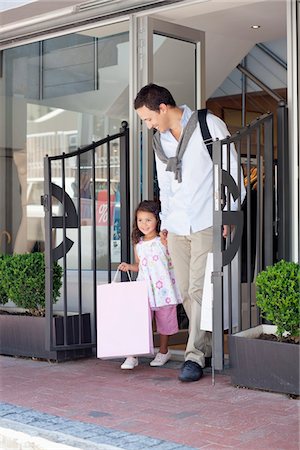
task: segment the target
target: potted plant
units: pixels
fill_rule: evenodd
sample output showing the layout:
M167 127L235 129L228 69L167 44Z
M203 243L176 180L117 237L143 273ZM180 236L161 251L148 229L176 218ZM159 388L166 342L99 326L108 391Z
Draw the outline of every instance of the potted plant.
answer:
M36 252L28 254L0 255L0 304L5 305L9 300L13 302L16 308L1 308L0 321L0 353L5 355L26 356L49 359L59 361L86 355L91 353L91 349L59 350L48 351L45 347L45 332L46 328L45 307L45 262L43 253ZM78 343L79 325L78 315L67 315L67 342L71 344ZM53 295L52 300L54 304L58 301L62 284L62 267L55 261L53 268ZM53 331L57 345L62 345L64 337L64 321L62 316L57 315L53 319ZM83 342L91 342L90 319L89 314L82 314Z
M300 311L300 267L298 263L282 261L268 267L257 275L256 282L256 302L261 312L261 316L273 324L264 324L229 336L229 352L232 383L244 387L261 389L290 394L299 395L299 333Z

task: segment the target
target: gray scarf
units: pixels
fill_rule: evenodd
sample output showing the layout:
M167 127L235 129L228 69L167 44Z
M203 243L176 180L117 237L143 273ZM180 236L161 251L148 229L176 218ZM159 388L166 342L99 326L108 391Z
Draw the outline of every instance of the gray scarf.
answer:
M192 114L185 127L178 143L176 152L176 156L168 158L165 154L162 147L160 139L160 133L156 132L153 138L153 149L155 153L160 160L167 165L166 171L174 172L176 180L180 183L182 182L182 158L184 154L187 147L189 141L198 123L198 114L196 110Z

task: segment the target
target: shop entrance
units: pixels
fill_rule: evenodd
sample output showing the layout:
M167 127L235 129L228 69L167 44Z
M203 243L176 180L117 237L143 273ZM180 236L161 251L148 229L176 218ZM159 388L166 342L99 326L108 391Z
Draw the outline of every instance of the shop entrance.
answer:
M171 92L178 105L186 104L193 110L199 108L205 104L204 88L205 48L204 33L198 30L155 19L151 17L140 17L137 26L138 37L141 46L137 63L138 78L136 87L136 91L149 82L164 86ZM134 117L135 125L137 131L135 139L141 136L141 141L135 143L141 147L141 187L140 198L147 199L159 199L159 194L152 148L152 133ZM187 339L188 319L181 304L178 308L178 315L180 332L176 335L170 337L170 345L177 349L184 349ZM133 202L138 203L139 199L135 198Z

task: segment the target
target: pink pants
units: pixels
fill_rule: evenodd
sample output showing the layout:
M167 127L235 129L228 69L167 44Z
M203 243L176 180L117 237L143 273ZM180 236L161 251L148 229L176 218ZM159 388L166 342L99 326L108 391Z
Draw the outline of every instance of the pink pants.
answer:
M157 332L163 335L170 335L175 334L178 332L177 309L177 305L171 305L169 306L162 307L155 310L151 310L152 318L155 317Z

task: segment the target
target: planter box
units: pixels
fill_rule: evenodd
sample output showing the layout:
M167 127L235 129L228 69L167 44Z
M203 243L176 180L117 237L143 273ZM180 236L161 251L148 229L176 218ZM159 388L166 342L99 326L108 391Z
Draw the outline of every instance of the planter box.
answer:
M233 335L229 335L229 353L231 378L232 384L245 387L289 394L300 395L299 382L299 349L299 345L259 339L256 338L262 333L275 334L276 327L272 325L261 325L254 328L237 333Z
M92 343L91 348L47 351L45 348L45 328L46 318L13 314L0 315L0 353L4 355L33 357L58 361L63 361L92 355ZM73 344L79 343L79 315L71 315L67 317L67 344ZM53 331L55 338L56 345L63 345L64 327L63 317L55 317L53 320ZM82 321L83 332L82 343L91 343L91 335L90 314L82 314Z

